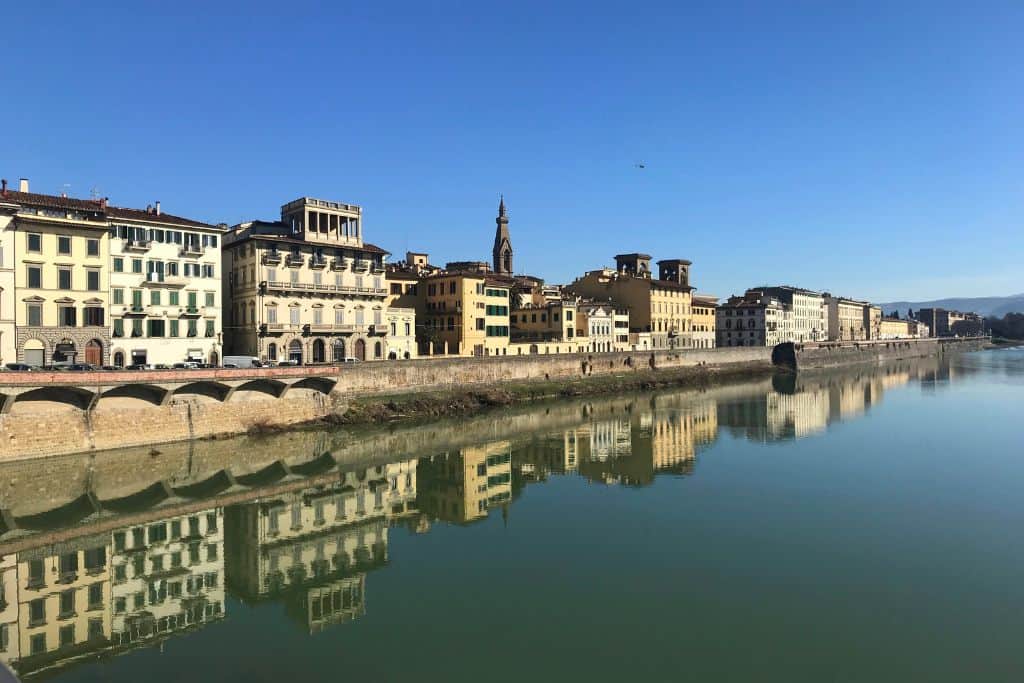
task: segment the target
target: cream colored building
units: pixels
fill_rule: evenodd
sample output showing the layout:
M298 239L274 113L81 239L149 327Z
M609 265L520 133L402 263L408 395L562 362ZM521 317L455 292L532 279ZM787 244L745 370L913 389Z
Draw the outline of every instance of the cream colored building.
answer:
M652 349L692 348L690 262L682 259L659 260L659 278L654 278L651 272L651 256L636 253L616 255L617 270L606 269L590 271L567 286L567 290L579 296L599 301L611 301L615 306L628 310L630 319L630 334L637 335L635 347L648 341Z
M715 296L693 294L692 298L691 313L692 344L694 348L703 349L715 348L716 342L716 309L718 300Z
M16 296L14 311L17 361L38 366L63 361L87 362L99 365L108 362L110 355L110 333L108 313L109 271L109 241L106 199L86 200L30 193L27 181L23 180L18 191L0 191L0 200L19 205L13 221L13 240L14 247L12 256Z
M422 301L422 326L418 328L418 340L423 351L431 355L488 356L509 354L510 339L510 284L507 279L474 272L446 272L423 278L418 285L418 295Z
M881 331L880 326L882 318L881 307L874 305L865 303L862 308L863 323L865 335L867 339L875 340L880 338Z
M9 362L15 362L17 356L16 333L16 321L15 317L17 304L15 281L15 249L17 233L14 229L14 217L20 208L18 204L4 197L4 192L0 191L0 366ZM6 190L6 181L4 181L4 190Z
M825 293L824 297L828 316L828 341L835 341L864 340L868 338L868 332L865 327L865 302L848 299Z
M545 342L559 342L563 344L567 353L578 348L586 340L576 340L579 312L575 299L558 299L549 301L543 298L532 296L529 301L520 307L512 310L510 314L511 340L514 344Z
M164 213L157 202L143 211L109 206L111 267L110 316L112 343L111 363L116 366L135 364L166 365L187 361L219 364L222 354L221 244L224 228Z
M801 288L782 285L784 286L766 286L753 288L747 291L757 291L779 300L789 309L792 323L789 336L784 340L797 343L823 341L828 338L828 316L824 297L821 293Z
M389 318L386 304L385 267L386 251L363 240L362 209L355 205L302 197L281 207L281 220L274 222L254 221L235 226L225 235L223 253L226 353L257 356L270 363L286 360L308 363L338 362L349 356L361 360L384 360L389 354ZM404 322L403 314L396 314L395 322ZM394 348L396 353L404 346L400 340Z
M17 661L20 657L19 618L18 581L18 564L16 554L0 555L0 662L10 665Z

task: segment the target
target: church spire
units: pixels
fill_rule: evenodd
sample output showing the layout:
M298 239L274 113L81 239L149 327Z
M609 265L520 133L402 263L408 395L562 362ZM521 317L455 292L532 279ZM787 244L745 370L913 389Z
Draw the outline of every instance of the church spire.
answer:
M493 259L493 271L498 274L513 275L513 253L508 225L507 209L504 203L503 195L501 195L496 220L496 231L492 253Z

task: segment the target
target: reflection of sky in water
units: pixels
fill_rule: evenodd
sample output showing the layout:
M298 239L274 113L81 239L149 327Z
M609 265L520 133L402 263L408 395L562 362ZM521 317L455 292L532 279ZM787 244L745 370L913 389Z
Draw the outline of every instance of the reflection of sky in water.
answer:
M534 410L431 426L422 444L447 431L467 437L466 443L423 453L393 453L378 465L343 468L345 474L311 488L281 466L275 489L256 489L249 498L191 513L133 512L139 521L95 532L105 512L83 522L81 566L71 583L57 584L48 573L47 625L32 625L25 560L42 556L58 568L70 545L22 542L20 551L0 558L0 571L18 580L5 586L6 659L34 671L57 665L57 681L318 680L337 675L371 677L376 680L549 680L1015 680L1024 663L1018 635L1024 631L1024 547L1017 541L1024 516L1020 425L1024 395L1024 353L1016 349L799 376L793 381L547 405ZM59 618L59 593L75 586L85 602L92 582L105 586L102 607L69 620ZM105 546L106 573L85 571L85 549ZM0 552L18 537L17 515L8 510ZM29 634L47 631L47 652L31 656ZM61 626L75 621L75 644L60 646ZM89 617L100 619L103 638L88 639ZM127 622L138 626L138 643L123 642ZM98 662L97 652L124 653ZM190 536L190 516L197 516L196 537Z

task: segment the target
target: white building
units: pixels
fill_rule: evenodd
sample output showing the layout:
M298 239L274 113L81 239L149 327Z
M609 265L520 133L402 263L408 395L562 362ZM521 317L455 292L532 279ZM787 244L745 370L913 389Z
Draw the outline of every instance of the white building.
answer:
M789 309L777 298L765 295L758 291L750 290L742 297L732 297L725 303L720 305L716 311L717 347L744 346L774 346L780 343L791 340L793 323Z
M213 508L200 512L174 517L113 532L111 560L111 642L115 645L130 645L224 617L225 604L224 539L223 508Z
M408 308L390 307L385 309L386 323L389 329L389 333L386 339L387 349L386 358L391 360L416 358L417 354L417 346L415 336L415 308Z
M118 366L133 364L170 364L186 361L218 364L222 355L221 280L221 242L224 228L163 213L158 201L155 206L142 210L108 207L107 212L110 223L111 278L110 319L112 330L112 364Z
M585 342L587 352L609 352L615 350L615 342L616 338L614 323L615 308L611 305L586 302L580 302L578 306L577 325L577 332L578 342Z
M822 341L828 338L828 315L824 295L818 292L790 286L767 286L754 288L747 291L759 291L768 296L776 298L789 308L792 322L792 335L783 341L799 342Z

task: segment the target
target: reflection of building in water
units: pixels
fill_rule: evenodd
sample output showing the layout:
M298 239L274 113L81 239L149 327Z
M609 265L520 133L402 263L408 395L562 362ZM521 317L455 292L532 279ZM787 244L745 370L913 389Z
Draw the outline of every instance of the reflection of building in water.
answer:
M109 610L110 580L108 569L109 533L76 538L71 541L24 551L16 554L16 623L5 622L8 640L4 658L20 673L35 671L80 658L109 644L111 617ZM4 590L9 588L10 563L4 560ZM10 638L16 638L17 642L11 645Z
M18 660L20 656L20 645L18 617L19 613L18 590L18 568L16 555L0 556L0 660L10 663Z
M475 521L487 517L489 510L509 502L512 496L511 444L507 441L499 441L423 458L419 462L419 488L418 505L424 513L441 520L462 523Z
M330 625L354 619L365 613L365 572L387 563L388 523L417 512L417 460L411 460L340 474L338 482L227 508L225 525L228 529L227 572L231 588L247 600L285 599L287 613L312 634Z
M802 438L822 431L827 427L830 405L828 392L819 388L811 390L789 393L769 392L765 398L766 428L764 434L765 440L777 440L791 438Z
M629 421L623 419L592 422L589 428L599 438L591 440L592 448L581 456L580 473L592 481L633 485L645 485L652 482L657 472L673 472L685 474L691 471L698 449L714 441L717 431L717 415L714 401L678 402L672 398L654 398L651 410L634 415Z
M114 645L126 645L197 626L225 615L223 508L218 508L170 518L114 532L112 538L111 572L112 576L112 641Z

